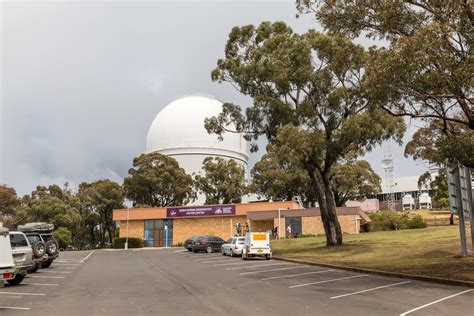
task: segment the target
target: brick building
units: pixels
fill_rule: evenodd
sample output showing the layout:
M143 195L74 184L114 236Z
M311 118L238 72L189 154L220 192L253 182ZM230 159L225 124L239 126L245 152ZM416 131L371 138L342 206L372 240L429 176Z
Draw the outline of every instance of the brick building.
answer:
M242 228L247 223L251 231L270 231L281 224L281 235L289 224L292 228L292 235L306 235L311 234L316 235L325 234L318 208L306 209L301 209L297 202L260 202L256 203L221 205L190 206L163 208L152 208L122 209L114 210L112 218L120 224L120 237L127 237L127 212L128 214L128 236L144 239L146 247L154 247L169 246L184 242L189 237L195 235L214 235L225 239L236 234L236 226L239 222ZM360 224L369 218L357 207L337 208L338 217L344 233L352 234L360 232ZM280 220L278 216L278 209L280 209Z

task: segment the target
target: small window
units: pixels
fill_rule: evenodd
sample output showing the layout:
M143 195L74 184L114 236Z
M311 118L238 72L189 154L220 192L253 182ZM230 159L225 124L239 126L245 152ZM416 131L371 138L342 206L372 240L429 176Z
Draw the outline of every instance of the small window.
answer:
M25 237L21 234L10 234L10 239L11 247L28 247L28 243Z
M238 239L233 239L232 242L232 244L236 244L237 240Z
M163 221L164 220L155 220L154 227L156 229L162 229L164 228Z
M226 244L231 244L233 242L233 238L229 238L226 242Z
M245 238L239 238L238 240L238 244L244 244L245 242Z

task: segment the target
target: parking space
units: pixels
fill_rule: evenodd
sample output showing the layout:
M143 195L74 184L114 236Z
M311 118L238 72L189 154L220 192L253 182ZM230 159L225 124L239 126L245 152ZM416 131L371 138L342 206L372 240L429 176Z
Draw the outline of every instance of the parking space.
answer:
M255 259L243 260L239 257L223 256L219 253L191 253L175 249L157 249L153 250L131 250L84 252L66 252L50 267L28 276L20 286L8 286L0 290L0 315L22 315L28 313L39 315L142 315L150 314L173 315L316 315L472 315L474 291L468 288L435 284L404 279L393 278L275 260Z
M382 309L386 315L472 315L474 308L474 289L436 284L411 280L372 275L309 265L273 260L256 259L243 261L240 257L230 257L219 254L194 254L183 252L175 254L187 259L195 268L197 264L210 266L214 269L219 269L245 280L249 284L259 283L260 286L277 287L281 291L285 291L288 300L313 294L313 298L318 298L318 305L331 306L330 310L335 314L344 314L349 307L352 315L377 315ZM315 302L304 302L309 305ZM326 314L316 312L315 314Z
M62 252L58 260L57 258L49 268L40 269L36 272L27 275L21 284L17 285L8 285L0 289L0 312L4 313L16 311L35 311L35 307L41 304L48 300L48 296L55 295L61 292L61 288L67 284L67 281L94 251L86 251L82 252Z

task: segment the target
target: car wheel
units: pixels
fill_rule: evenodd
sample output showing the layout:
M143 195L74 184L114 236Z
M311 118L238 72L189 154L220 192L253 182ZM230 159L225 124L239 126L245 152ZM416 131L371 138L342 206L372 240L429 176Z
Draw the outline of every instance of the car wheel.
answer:
M198 253L198 250L191 250L195 253Z
M54 260L48 260L44 262L41 264L42 269L43 268L47 268L50 267L53 261Z
M209 245L206 250L207 253L212 253L213 249L212 250L212 246Z
M9 280L7 280L8 284L12 285L16 285L20 284L23 280L25 276L25 274L17 274L13 279Z
M233 257L234 257L234 253L232 249L230 249L230 256Z
M37 241L33 246L32 248L33 248L34 255L39 258L43 257L43 256L46 252L46 248L45 243L41 241Z
M58 244L56 240L50 240L46 242L46 251L48 255L53 256L57 254L58 252L58 248L59 248Z
M186 249L190 252L192 252L192 249L190 248Z
M271 259L270 255L266 254L268 255L265 255L266 260L270 260Z
M38 271L39 267L39 265L34 265L36 266L27 272L32 273L34 273Z

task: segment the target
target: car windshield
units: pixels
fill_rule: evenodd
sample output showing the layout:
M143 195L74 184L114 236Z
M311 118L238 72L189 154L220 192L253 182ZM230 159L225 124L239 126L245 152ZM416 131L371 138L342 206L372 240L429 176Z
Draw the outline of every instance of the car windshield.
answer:
M245 238L239 238L238 240L238 244L244 244L245 240Z
M40 241L42 241L39 235L28 235L27 237L29 241L32 245L37 242Z

